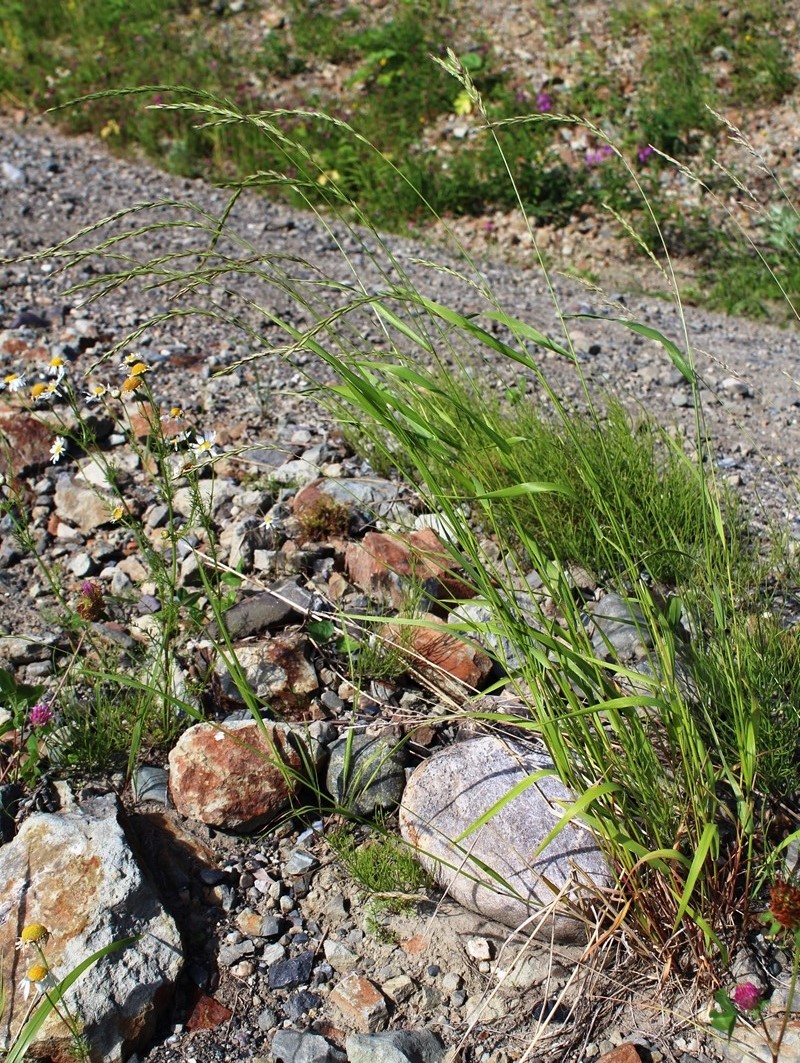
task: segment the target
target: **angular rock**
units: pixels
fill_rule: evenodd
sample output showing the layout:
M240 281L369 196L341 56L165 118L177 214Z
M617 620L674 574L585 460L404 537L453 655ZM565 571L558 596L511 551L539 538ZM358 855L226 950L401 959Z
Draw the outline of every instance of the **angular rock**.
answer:
M354 734L340 738L329 749L330 756L326 779L327 792L341 805L360 815L367 817L379 810L391 810L400 803L405 785L405 767L407 758L404 746L388 741L384 738Z
M472 626L467 632L499 660L507 672L512 673L519 671L523 663L520 657L519 648L513 641L491 629L496 613L491 606L480 601L462 602L448 617L448 623ZM514 595L517 615L531 628L543 628L541 610L537 602L531 594L517 591Z
M326 498L359 512L368 518L387 516L399 503L403 488L400 484L377 477L329 478L316 479L299 490L292 500L292 511L299 516L318 505L321 498Z
M372 1034L351 1034L346 1038L345 1046L349 1063L439 1063L444 1058L445 1050L439 1038L432 1031L423 1028L419 1030L395 1030Z
M423 673L434 682L445 683L451 678L474 689L479 689L491 671L493 663L490 657L476 645L468 642L451 632L432 614L422 614L418 619L428 622L423 626L411 626L387 625L383 633L389 640L408 652L409 666Z
M435 533L430 528L408 533L403 537L376 532L368 532L361 541L348 544L345 556L345 566L352 582L377 602L399 609L408 606L409 597L418 597L423 593L431 597L469 597L472 593L453 571L454 561Z
M296 579L283 579L275 582L266 590L244 598L226 611L223 615L226 630L233 641L261 633L272 627L278 627L291 618L304 615L314 607L315 596L301 587ZM219 639L220 633L216 620L207 625L206 632L209 639Z
M276 963L269 968L269 984L271 989L282 988L291 988L308 983L311 977L314 963L314 952L307 951Z
M170 793L178 811L183 815L222 829L249 831L267 822L288 803L297 785L294 775L301 771L303 761L292 743L288 727L264 721L262 729L255 721L245 720L219 725L204 723L193 726L182 735L169 755Z
M644 658L653 644L644 613L638 603L611 592L589 607L597 631L592 640L595 651L604 658L613 658L622 662Z
M338 1008L346 1025L360 1032L375 1032L385 1027L388 1021L388 1011L385 999L375 985L366 978L357 974L351 974L346 977L332 990L329 999Z
M335 972L344 973L352 970L359 964L359 957L341 942L330 938L324 942L324 952L325 958Z
M50 449L57 433L31 415L12 408L0 408L0 437L8 445L0 447L0 473L7 476L27 476L42 470L51 462Z
M248 516L232 526L230 536L230 553L228 559L228 566L237 571L248 572L252 570L255 551L269 547L272 543L272 536L262 520L254 516Z
M617 1046L610 1051L606 1053L600 1058L599 1063L642 1063L643 1057L639 1050L638 1046L630 1042L626 1042Z
M203 479L198 481L196 490L191 487L181 487L176 490L173 497L173 509L177 514L189 518L196 513L198 503L205 508L215 512L231 499L238 489L237 485L230 479L218 477L214 479Z
M297 633L286 633L261 641L236 645L235 652L239 666L253 694L278 707L285 713L301 714L319 685L315 669L305 655L307 640L304 635ZM223 663L218 670L224 695L242 701L233 676Z
M99 526L110 522L115 502L111 495L103 495L89 487L83 485L68 474L60 474L57 480L55 491L55 512L60 519L69 522L85 535L92 532Z
M77 806L72 801L64 812L33 815L23 823L15 839L0 849L0 910L6 917L0 924L0 958L3 980L9 994L9 1004L0 1029L0 1040L7 1041L10 1027L16 1030L27 1006L17 987L28 966L38 959L30 950L14 951L14 940L23 926L37 921L52 932L44 950L54 977L62 978L96 950L134 934L139 938L120 953L112 953L88 969L67 993L67 1003L81 1019L94 1061L119 1063L151 1038L159 1017L169 1003L182 962L180 933L136 862L119 821L120 807L114 795L103 795ZM71 1058L70 1036L58 1016L51 1013L39 1033L31 1054L59 1059Z
M553 768L549 757L522 744L489 736L456 744L429 758L414 771L406 787L400 812L400 827L403 838L415 848L423 865L460 905L515 929L531 916L541 915L554 896L545 879L557 890L576 881L575 869L599 886L609 886L613 875L590 832L574 822L569 822L538 856L533 855L574 798L556 777L547 776L528 786L477 830L467 834L469 827L536 771ZM560 941L580 940L583 936L583 924L560 909L544 920L540 933ZM481 870L481 863L493 869L509 885L507 890ZM577 888L568 886L569 899L579 901ZM458 846L449 840L464 837Z

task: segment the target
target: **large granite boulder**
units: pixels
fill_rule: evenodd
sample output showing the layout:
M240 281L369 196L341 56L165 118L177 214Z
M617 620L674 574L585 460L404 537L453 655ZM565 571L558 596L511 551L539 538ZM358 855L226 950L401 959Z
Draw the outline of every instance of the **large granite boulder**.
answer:
M473 824L534 773L554 767L548 756L522 744L489 735L452 745L421 763L407 783L400 812L400 829L405 840L415 849L423 865L460 905L514 929L547 908L561 889L572 903L580 900L579 880L605 887L611 885L612 874L591 833L574 821L566 824L537 856L541 844L575 798L557 778L548 775L523 788L480 827L471 831ZM560 906L541 924L540 933L564 942L581 939L584 925ZM501 882L483 870L490 867Z

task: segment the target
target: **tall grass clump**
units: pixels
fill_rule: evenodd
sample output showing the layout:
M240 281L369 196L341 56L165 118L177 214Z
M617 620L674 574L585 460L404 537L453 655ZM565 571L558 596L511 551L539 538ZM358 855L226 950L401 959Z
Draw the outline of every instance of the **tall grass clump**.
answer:
M200 240L198 262L187 265L185 249L133 266L117 266L127 237L142 231L118 215L50 251L69 269L89 259L106 259L105 270L74 286L71 295L94 298L138 276L175 298L175 312L229 321L249 333L257 357L305 358L309 388L370 453L408 477L447 531L449 553L476 597L489 607L489 620L478 624L454 610L451 627L495 646L506 685L525 701L530 718L513 722L548 749L556 773L576 795L561 821L579 820L593 830L617 875L619 916L632 935L671 968L713 979L748 923L751 900L775 863L774 842L764 829L764 806L792 782L791 768L770 744L794 742L798 731L790 702L800 677L800 655L780 653L788 636L769 620L748 622L744 611L769 612L770 601L759 595L770 560L747 536L744 514L715 478L703 412L701 384L686 335L673 340L626 316L606 321L654 340L691 389L696 438L683 441L617 397L593 393L573 345L569 325L552 290L557 335L501 306L467 253L403 266L347 191L299 143L288 135L279 112L246 113L199 92L166 106L191 115L211 131L243 128L286 157L293 175L261 171L234 186L224 216L214 219L195 204L168 204ZM287 184L311 205L343 255L336 278L254 246L234 230L235 203L244 188ZM603 612L585 588L582 569L624 601L641 650L635 660L621 656L590 618ZM543 121L541 115L493 124L464 66L452 54L444 64L483 121L484 148L498 152L513 196L517 192L515 161L502 153L504 129ZM340 119L309 111L301 117L350 137L358 151L380 156L380 151ZM470 296L469 315L425 293L442 279ZM383 156L386 173L426 206L420 192ZM236 311L200 296L205 284L239 303ZM283 341L264 350L261 326L280 331ZM295 305L290 319L271 308L288 294ZM764 660L780 660L785 673L778 682ZM575 384L567 402L556 380ZM145 228L174 223L144 221Z

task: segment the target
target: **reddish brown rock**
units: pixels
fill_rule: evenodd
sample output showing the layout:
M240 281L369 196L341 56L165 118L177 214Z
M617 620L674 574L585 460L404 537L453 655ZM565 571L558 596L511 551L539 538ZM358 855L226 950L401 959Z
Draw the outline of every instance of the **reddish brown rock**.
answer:
M222 829L249 831L263 825L286 806L297 786L296 777L302 770L303 762L290 740L290 732L285 726L265 721L262 729L255 721L245 720L221 725L206 723L196 725L185 732L169 755L170 791L177 810L183 815Z
M598 1063L642 1063L642 1057L637 1046L631 1043L623 1043L602 1056Z
M383 633L390 642L399 645L409 655L409 665L435 682L454 679L472 688L479 689L491 671L492 661L478 646L465 641L446 629L438 619L430 613L421 617L426 626L387 625Z
M428 593L456 598L469 597L474 593L458 578L452 558L433 530L428 528L401 536L369 531L360 542L349 543L346 551L345 564L351 581L375 600L399 609L406 605L410 593L423 585Z
M165 439L170 439L181 434L188 427L183 419L170 416L161 417L158 410L151 406L141 406L139 412L132 412L129 419L131 432L137 440L144 441L155 435L162 435Z
M360 1032L375 1032L386 1027L388 1020L388 1011L386 1001L378 989L367 979L361 975L351 974L342 980L331 992L330 999L340 1011L345 1025Z
M51 461L50 449L55 438L53 430L40 423L34 416L21 410L6 407L0 409L0 438L4 441L0 449L0 472L8 476L29 475L46 467Z

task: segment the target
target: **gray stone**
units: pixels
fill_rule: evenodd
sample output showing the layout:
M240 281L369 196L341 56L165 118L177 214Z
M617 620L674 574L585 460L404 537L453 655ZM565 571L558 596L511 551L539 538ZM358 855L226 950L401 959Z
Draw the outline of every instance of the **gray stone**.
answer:
M299 491L295 499L294 506L296 511L303 509L311 502L322 495L341 505L360 510L366 517L384 517L393 513L400 500L402 489L398 483L377 477L329 477L315 480Z
M262 960L268 967L279 963L285 958L286 950L282 944L275 942L265 946L262 953Z
M548 883L557 891L565 886L571 902L579 902L576 872L600 886L610 886L613 876L590 832L575 822L568 822L540 854L537 850L575 797L551 774L526 787L476 831L469 832L472 825L533 773L554 768L549 757L523 744L488 736L453 745L423 762L413 773L405 789L399 818L402 837L416 850L421 862L459 904L505 925L517 927L532 916L542 916L555 897ZM583 937L582 923L559 910L551 911L538 932L565 942ZM508 889L487 875L481 865L494 869ZM449 839L463 838L458 845Z
M326 781L328 791L335 800L360 815L369 816L380 810L393 809L401 801L405 785L405 767L407 760L405 747L380 737L372 737L362 734L352 734L350 739L343 737L331 746Z
M278 1030L274 1036L271 1047L272 1057L275 1063L348 1063L346 1054L328 1043L321 1035L290 1030Z
M264 700L285 696L295 699L305 699L319 688L315 669L305 655L306 637L297 633L285 633L259 642L238 644L235 648L237 662L253 694ZM235 679L222 662L219 671L223 693L227 696L242 701Z
M346 1038L345 1046L349 1063L439 1063L444 1057L445 1049L438 1037L431 1031L424 1028L416 1031L400 1030L388 1031L372 1034L351 1034Z
M230 552L228 560L228 565L237 571L248 572L252 569L255 550L269 547L272 543L272 538L263 521L254 516L249 516L233 525L230 535Z
M187 518L196 515L197 505L201 505L204 509L216 512L237 493L238 486L231 480L218 477L213 479L203 479L198 481L196 489L192 487L181 487L176 490L173 497L173 508L176 513Z
M102 495L92 488L80 484L68 474L60 474L56 482L55 495L55 511L59 518L72 524L83 534L94 532L97 527L109 522L115 501L111 495Z
M167 770L158 766L144 765L137 769L133 781L134 793L137 801L154 801L164 805L168 804L168 784L169 774Z
M230 967L237 963L245 957L252 956L255 952L255 945L252 940L247 939L236 944L230 944L222 946L219 950L218 955L218 961L221 966L226 967Z
M344 973L352 970L358 965L359 959L357 955L341 942L329 937L324 943L324 954L327 961L333 969L339 973Z
M272 480L282 485L305 485L316 479L319 475L320 470L318 466L300 458L301 459L290 460L272 471Z
M483 646L500 661L509 673L514 673L520 669L522 662L513 641L489 629L496 624L495 612L485 601L464 602L448 616L448 623L466 625L465 633ZM537 626L535 616L526 616L526 620L533 626Z
M284 875L296 876L305 874L318 866L319 862L315 856L302 849L296 849L291 854L282 868Z
M91 575L96 569L96 564L90 555L85 552L80 552L73 557L68 563L67 568L72 575L78 578L82 578Z
M95 951L132 935L137 938L120 953L112 953L87 969L67 993L67 1003L81 1018L93 1061L119 1063L151 1037L161 1013L168 1004L183 962L179 932L140 869L119 823L120 805L112 794L87 800L78 808L65 786L61 795L66 811L34 815L23 823L16 838L0 849L0 911L8 914L0 925L0 971L5 986L16 986L33 956L14 950L14 939L23 925L39 921L52 931L46 952L53 975L62 978ZM40 1048L46 1041L48 1054L61 1059L70 1055L70 1035L55 1013L46 1020L37 1038ZM26 1005L21 994L14 994L0 1029L0 1042L8 1043L9 1029L17 1029Z
M257 1026L262 1032L267 1033L278 1024L278 1017L275 1011L269 1008L267 1008L259 1014L257 1021Z
M269 628L282 626L291 616L304 616L314 607L314 596L299 585L296 579L283 579L275 582L265 591L246 597L226 611L223 615L226 630L232 639L241 639L261 633ZM208 638L219 639L220 631L215 620L206 627Z
M590 608L593 621L597 629L592 641L595 651L603 658L612 658L622 661L644 658L652 644L652 638L647 629L646 619L640 605L613 592L606 595L598 602L592 604Z

